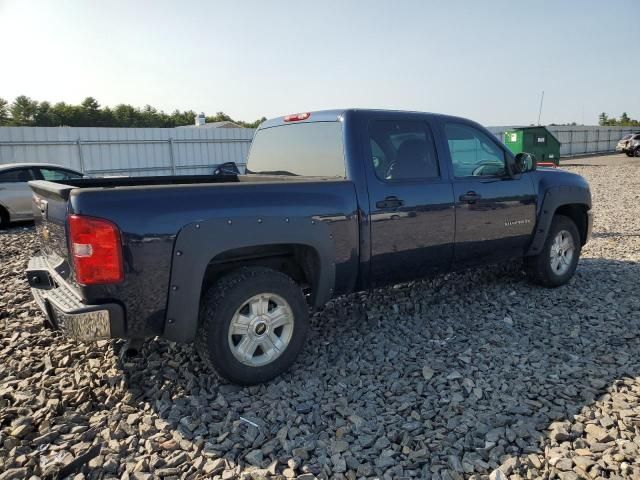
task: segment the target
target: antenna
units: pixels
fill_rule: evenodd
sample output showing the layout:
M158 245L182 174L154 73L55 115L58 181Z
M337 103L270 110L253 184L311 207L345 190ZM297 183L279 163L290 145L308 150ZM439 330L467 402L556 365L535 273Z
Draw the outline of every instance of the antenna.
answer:
M540 103L538 119L537 125L539 126L540 125L540 121L543 104L544 94L544 89L542 92Z

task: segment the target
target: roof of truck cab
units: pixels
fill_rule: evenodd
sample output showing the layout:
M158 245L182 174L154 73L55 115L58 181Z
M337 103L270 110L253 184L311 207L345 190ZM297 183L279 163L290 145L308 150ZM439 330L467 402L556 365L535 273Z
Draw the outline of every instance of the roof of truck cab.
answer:
M354 108L349 108L345 109L338 109L304 112L296 112L294 115L298 113L310 113L309 119L287 122L283 121L287 115L270 119L260 124L259 129L267 128L289 124L338 121L346 112L357 112L378 113L391 114L395 113L402 114L420 114L443 118L469 120L459 117L429 112L404 110L368 109Z

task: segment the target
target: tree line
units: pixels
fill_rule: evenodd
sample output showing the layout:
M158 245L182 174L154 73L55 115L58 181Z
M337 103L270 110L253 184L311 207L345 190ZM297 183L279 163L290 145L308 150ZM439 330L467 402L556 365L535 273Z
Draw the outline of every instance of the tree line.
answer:
M614 117L609 117L607 113L603 112L599 115L599 126L640 126L640 121L629 117L627 112L623 112L619 119L617 119Z
M195 124L196 111L190 110L181 111L177 110L168 114L149 105L139 108L126 104L120 104L112 108L108 106L101 106L94 97L88 97L78 105L61 102L53 104L47 101L37 101L23 95L18 97L11 103L0 97L0 126L45 126L94 127L174 127ZM263 117L253 122L234 120L223 112L219 112L215 115L206 117L206 122L231 121L245 128L255 128L263 121L267 119Z

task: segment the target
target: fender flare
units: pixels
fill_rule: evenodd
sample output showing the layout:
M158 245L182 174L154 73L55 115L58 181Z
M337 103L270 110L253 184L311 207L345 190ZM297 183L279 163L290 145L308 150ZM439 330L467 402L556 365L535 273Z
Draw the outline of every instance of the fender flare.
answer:
M327 224L312 218L294 217L242 217L229 219L217 219L191 223L182 228L176 238L172 255L172 263L163 338L179 342L189 342L194 340L197 332L200 301L205 272L211 260L223 253L237 248L286 244L296 244L310 247L317 253L319 260L317 279L314 295L316 306L326 303L333 294L335 282L335 250L333 237Z
M591 206L591 198L589 190L585 188L577 186L554 186L547 189L540 207L538 215L538 219L531 243L524 256L532 256L540 253L546 240L551 223L556 212L559 208L565 205L578 204L584 205L589 210Z

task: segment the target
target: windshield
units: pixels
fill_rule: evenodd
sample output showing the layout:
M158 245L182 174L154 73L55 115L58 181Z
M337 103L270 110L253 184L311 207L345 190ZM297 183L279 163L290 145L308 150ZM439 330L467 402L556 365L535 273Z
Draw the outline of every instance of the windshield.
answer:
M342 122L315 122L295 123L258 130L254 138L247 162L247 173L342 178L346 177L343 144Z

